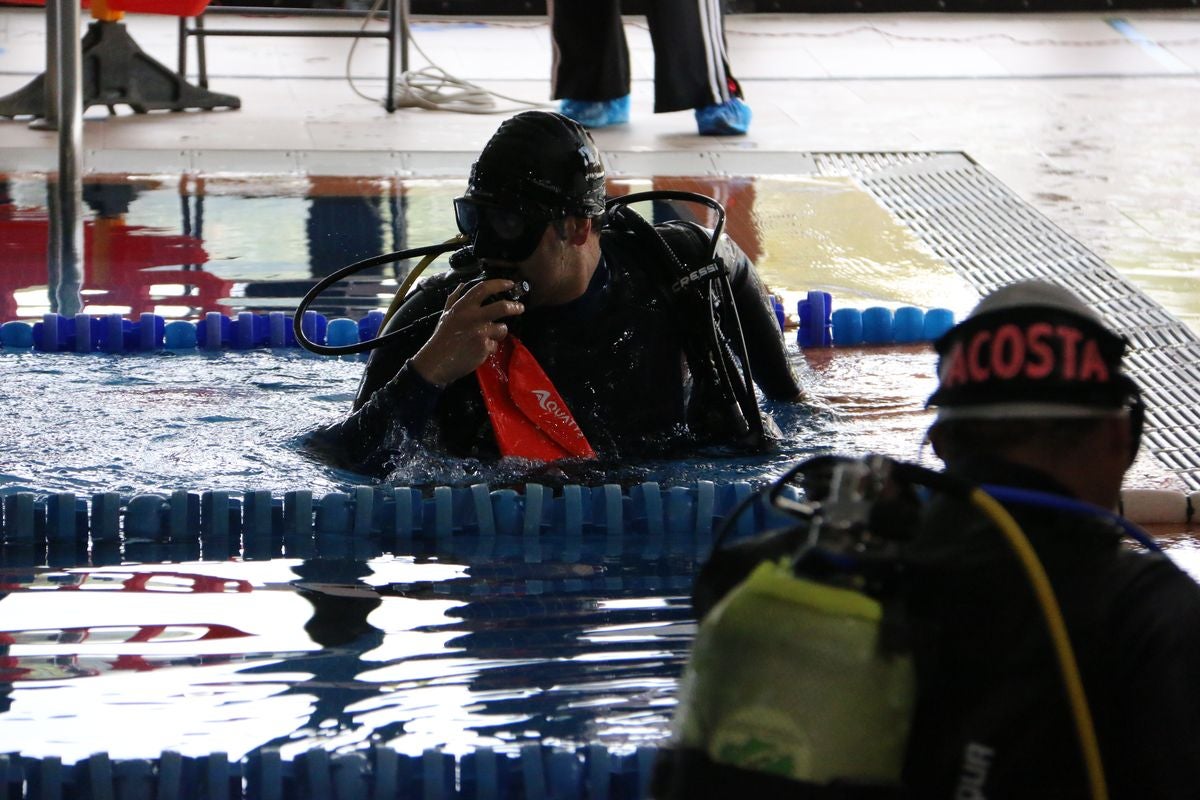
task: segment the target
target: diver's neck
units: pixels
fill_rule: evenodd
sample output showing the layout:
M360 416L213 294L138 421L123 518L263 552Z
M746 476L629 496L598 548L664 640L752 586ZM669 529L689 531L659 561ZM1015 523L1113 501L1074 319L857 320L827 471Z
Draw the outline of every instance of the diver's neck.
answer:
M578 247L568 248L565 252L563 273L571 276L566 288L550 305L565 305L581 298L588 290L601 261L602 256L597 237L590 237L587 243Z

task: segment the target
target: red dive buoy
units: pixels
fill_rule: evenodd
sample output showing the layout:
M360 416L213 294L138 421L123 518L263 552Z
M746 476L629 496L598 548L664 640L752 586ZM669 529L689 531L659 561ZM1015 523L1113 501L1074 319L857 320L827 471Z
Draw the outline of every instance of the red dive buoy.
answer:
M595 458L595 454L567 406L529 350L512 334L499 341L498 349L476 371L477 376L502 456L514 456L542 461L552 461L564 458Z

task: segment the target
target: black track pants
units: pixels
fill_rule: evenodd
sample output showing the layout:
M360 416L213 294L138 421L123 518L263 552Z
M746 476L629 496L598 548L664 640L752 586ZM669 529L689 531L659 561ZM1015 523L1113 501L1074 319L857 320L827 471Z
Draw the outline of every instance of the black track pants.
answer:
M730 72L719 0L648 0L647 15L655 58L655 112L668 112L711 105L741 94L741 88ZM630 91L629 54L620 15L619 0L548 0L553 42L552 98L595 101L619 98Z

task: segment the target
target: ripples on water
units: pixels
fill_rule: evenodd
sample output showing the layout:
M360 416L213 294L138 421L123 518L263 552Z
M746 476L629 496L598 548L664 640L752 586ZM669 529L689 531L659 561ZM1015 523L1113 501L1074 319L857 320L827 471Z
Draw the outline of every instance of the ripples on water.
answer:
M199 561L199 552L164 552L126 547L127 564L105 560L95 551L87 568L4 552L0 625L0 750L77 759L104 749L117 758L150 757L167 748L195 756L221 750L235 758L264 743L281 746L286 757L313 746L348 748L383 741L411 754L439 744L456 753L481 745L600 742L620 748L665 736L678 674L694 627L687 601L695 563L682 555L651 559L635 554L584 563L477 562L451 554L393 554L379 547L349 559ZM299 446L307 431L346 412L355 393L363 362L254 351L179 355L0 354L0 410L10 426L0 458L0 491L143 492L310 489L319 495L372 481L313 459ZM961 315L973 301L956 277L879 216L880 209L848 180L799 179L738 183L735 210L755 209L752 219L731 215L730 228L790 303L808 288L832 289L836 303L950 305ZM933 465L920 443L929 420L921 405L933 386L933 358L926 346L907 348L843 348L792 355L814 397L808 406L766 404L784 433L779 451L769 456L719 457L626 464L616 473L543 473L552 482L693 484L698 480L766 482L803 458L822 453L880 453ZM222 293L239 282L311 279L293 252L308 249L315 264L321 240L298 232L304 184L285 210L273 199L261 208L241 187L208 201L207 256ZM525 465L431 458L407 464L390 478L396 484L517 485L529 477ZM443 239L448 218L435 210L453 193L445 181L387 198L397 247L402 218L413 241ZM143 188L132 210L166 230L178 216L178 187ZM1138 462L1134 485L1165 485L1161 469ZM268 243L258 233L267 217L292 224ZM254 235L244 240L224 238L245 219ZM1171 545L1189 563L1192 539L1182 536ZM373 200L364 206L373 221L381 205ZM143 587L134 573L155 573Z
M686 556L644 560L638 553L592 563L471 563L469 559L370 553L356 560L198 562L186 551L159 552L148 545L124 556L142 564L104 566L94 552L91 568L51 570L8 560L4 582L16 588L0 604L0 630L7 631L8 708L0 733L0 749L75 759L106 748L116 757L151 757L166 747L197 755L219 749L234 756L269 742L289 755L315 745L340 748L385 741L408 753L439 744L457 753L481 745L506 746L531 741L631 745L664 737L693 625L687 599L695 564ZM340 491L369 480L311 459L298 444L308 430L347 411L361 372L362 361L320 359L294 353L229 352L219 355L87 356L33 353L0 357L6 385L0 408L12 423L0 493L26 490L141 493L187 489ZM768 405L785 435L775 455L625 465L619 479L679 485L714 479L763 483L807 455L865 446L901 457L913 455L922 425L920 402L927 388L914 367L928 355L898 351L856 356L860 366L870 359L877 385L834 357L815 368L792 354L805 379L840 389L813 406ZM432 458L420 476L426 483L518 483L523 477L515 467ZM161 573L144 592L120 588L133 571ZM883 391L888 371L909 373L911 392ZM244 583L218 584L227 591L197 592L196 573ZM110 722L118 712L129 735L113 742ZM63 584L95 589L86 593L49 589Z
M261 488L277 492L306 487L319 494L372 482L370 478L335 468L308 455L300 443L315 426L335 420L349 409L362 369L362 361L317 358L290 352L249 351L216 355L163 353L144 356L122 356L27 353L0 357L6 387L0 406L11 427L0 491L163 492L175 489L242 491ZM823 355L814 369L794 351L792 359L814 390L814 405L764 403L784 432L779 451L770 455L635 463L622 466L620 483L654 480L676 484L715 479L760 481L780 474L793 461L821 452L882 452L899 458L915 458L926 420L920 407L930 388L932 358L922 347ZM518 464L489 465L467 460L431 457L393 474L391 482L406 485L467 485L480 482L509 486L524 481L528 469ZM581 475L593 484L604 479L585 468Z
M68 570L0 570L10 592L0 607L4 656L0 750L75 760L105 749L115 758L150 757L168 748L192 756L220 750L236 758L264 743L282 748L285 757L315 746L342 748L379 741L411 755L438 744L459 753L478 746L514 746L529 742L628 745L659 739L665 731L678 675L692 631L687 597L691 562L616 560L601 564L456 564L382 556L373 559L203 563ZM121 587L131 574L156 573L141 591ZM227 590L214 592L193 575L225 578ZM121 737L110 735L119 714Z

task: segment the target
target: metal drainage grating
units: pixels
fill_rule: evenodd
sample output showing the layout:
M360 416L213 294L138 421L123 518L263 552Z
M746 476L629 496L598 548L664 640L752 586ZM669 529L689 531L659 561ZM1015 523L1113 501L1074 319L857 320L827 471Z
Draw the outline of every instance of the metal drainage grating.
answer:
M1101 314L1111 327L1126 336L1131 344L1127 368L1142 388L1148 409L1145 441L1152 454L1192 490L1200 489L1200 359L1200 338L1093 253L1065 233L963 153L815 153L814 159L821 174L852 176L981 294L1019 279L1042 279L1070 288Z

